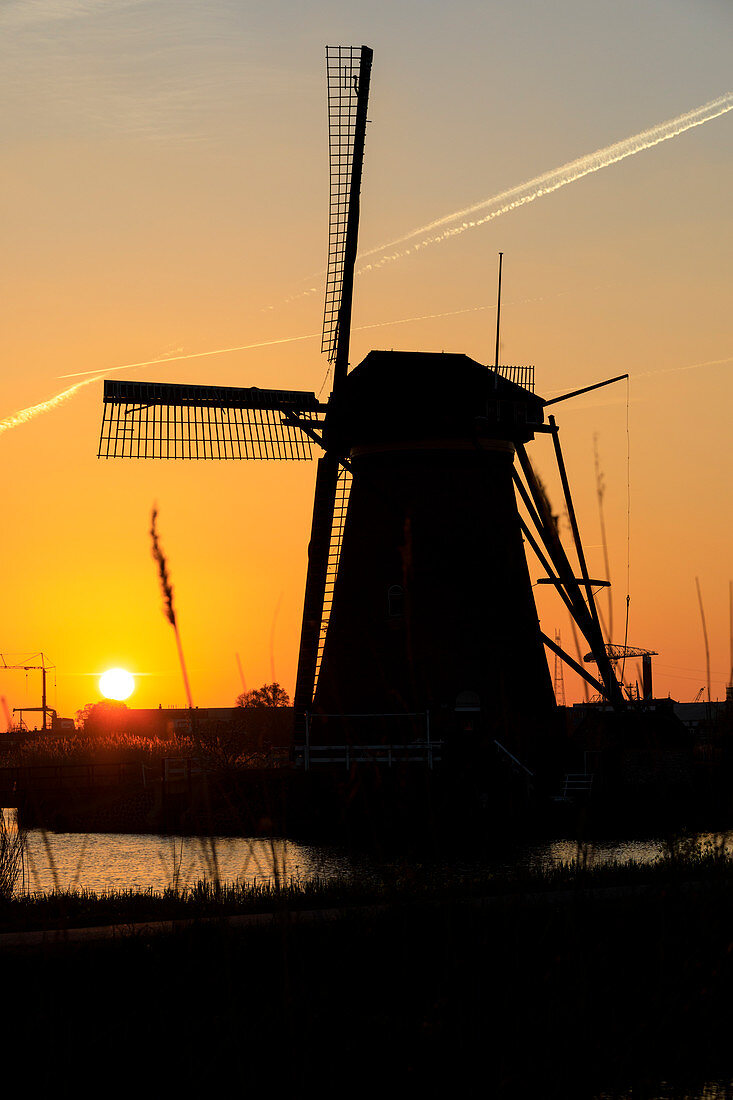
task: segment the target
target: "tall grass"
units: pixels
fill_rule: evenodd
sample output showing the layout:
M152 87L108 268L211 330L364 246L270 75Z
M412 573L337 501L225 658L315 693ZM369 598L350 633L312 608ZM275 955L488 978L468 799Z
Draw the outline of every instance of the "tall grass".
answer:
M40 736L23 741L4 752L0 760L2 766L22 766L127 762L139 762L151 765L167 757L192 757L196 755L196 746L192 738L180 734L168 738L150 737L120 732L114 732L90 735L80 732L70 737L48 737Z
M152 920L168 920L258 912L277 913L334 907L344 914L351 908L374 905L407 912L415 906L432 905L447 909L475 904L492 908L492 902L522 910L544 902L550 908L586 897L589 903L606 897L609 908L645 906L644 898L676 899L709 897L733 902L733 858L708 848L671 862L662 855L655 863L643 864L629 860L581 866L574 860L549 866L460 869L452 866L412 865L388 865L346 874L304 877L279 873L276 865L253 880L218 881L208 878L187 884L183 847L172 844L168 886L163 889L113 889L100 892L75 886L0 898L0 928L72 927Z
M203 758L210 769L259 767L268 763L268 754L253 747L247 743L244 736L236 737L226 731L214 734L199 732L198 739L185 734L176 734L166 738L119 732L113 732L87 735L80 732L72 737L47 737L41 736L18 743L0 756L0 767L137 762L153 767L166 758Z
M190 717L192 735L202 767L203 792L209 835L201 838L202 853L207 861L209 876L218 886L220 881L219 864L215 840L213 834L213 818L210 795L205 765L205 753L198 729L182 643L175 609L173 588L170 578L167 560L161 546L157 526L157 505L152 508L150 533L152 544L152 555L157 567L163 600L163 611L174 632L178 655Z

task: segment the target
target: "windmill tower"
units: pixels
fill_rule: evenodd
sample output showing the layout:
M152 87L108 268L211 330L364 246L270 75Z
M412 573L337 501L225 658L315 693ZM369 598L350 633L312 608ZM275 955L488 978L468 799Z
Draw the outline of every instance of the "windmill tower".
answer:
M545 424L543 399L535 395L532 368L487 367L464 355L373 351L350 372L349 343L363 158L372 51L362 48L327 48L331 186L329 251L322 349L333 365L333 389L324 403L311 392L106 381L99 456L157 459L309 459L313 443L323 449L317 470L295 699L295 742L308 762L367 747L431 745L431 737L453 746L496 743L527 760L556 708L544 647L549 647L616 704L622 697L605 649L574 515L554 417ZM523 543L531 546L598 659L599 681L540 631ZM539 431L552 434L572 525L581 577L568 561L525 447Z

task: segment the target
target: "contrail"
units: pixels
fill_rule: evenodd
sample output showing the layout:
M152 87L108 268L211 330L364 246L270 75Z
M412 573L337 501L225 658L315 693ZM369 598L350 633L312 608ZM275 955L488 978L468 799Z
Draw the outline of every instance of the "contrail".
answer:
M80 381L45 401L18 411L5 418L0 420L0 434L26 423L47 412L51 411L74 396L81 388L97 381L112 373L171 362L219 355L271 346L320 338L321 332L314 333L199 352L160 357L148 360L110 367L100 370L73 373L58 376L62 378L82 377ZM451 311L447 313L436 313L359 326L355 326L355 331L365 330L478 311L495 307L479 306Z
M0 421L0 435L9 430L28 422L41 414L51 411L74 396L80 388L93 382L102 377L102 373L97 373L94 377L86 379L73 385L65 390L43 402L21 410Z
M356 274L362 274L393 262L411 253L461 234L559 189L572 182L677 136L694 127L699 126L733 109L733 93L727 93L717 99L666 122L661 123L626 139L581 157L509 190L500 193L433 221L389 242L361 253L360 258L378 254L416 238L422 238L409 248L401 249L374 262L362 266ZM465 219L482 211L488 211L483 216L452 226L458 219Z
M678 372L719 365L733 362L733 356L729 356L724 358L705 361L680 366L648 370L640 372L634 374L634 378L651 377L662 374Z
M68 373L56 377L63 379L93 375L97 378L112 373L146 366L164 364L177 361L220 355L307 340L321 337L321 332L301 335L193 353L188 353L172 356L164 356L144 361L110 367L101 370ZM451 311L417 315L405 318L371 323L352 327L352 331L363 331L432 319L438 319L480 311L496 309L495 303L472 307L466 307ZM508 306L528 304L545 301L548 296L543 295L535 297L518 299L507 303ZM570 290L558 292L549 297L555 298L570 294Z
M164 356L153 359L107 368L101 373L98 369L94 371L74 372L57 377L64 378L70 378L93 374L100 377L104 374L140 367L223 354L300 341L314 338L318 333L258 342L246 345L216 349L195 353L188 353L172 356Z
M179 361L226 354L312 339L321 338L321 332L295 336L193 353L168 356L105 368L103 372L98 369L93 371L75 372L58 376L63 379L94 375L93 381L114 372ZM469 307L447 312L434 313L362 325L353 327L352 331L361 331L425 320L443 318L488 309L496 309L494 305ZM543 297L534 299L522 299L520 304L533 301L542 301ZM68 396L72 395L73 389L64 392ZM40 411L46 410L38 406Z

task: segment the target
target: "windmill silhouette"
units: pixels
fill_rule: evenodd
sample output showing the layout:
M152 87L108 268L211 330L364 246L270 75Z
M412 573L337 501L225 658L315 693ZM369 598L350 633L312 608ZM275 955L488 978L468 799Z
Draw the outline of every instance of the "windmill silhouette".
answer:
M571 500L554 417L544 420L545 401L534 393L533 367L486 367L465 355L373 351L350 372L349 345L362 171L372 53L366 46L326 48L331 179L328 263L322 348L333 365L333 387L326 402L312 392L106 380L99 456L156 459L310 459L313 443L323 450L317 470L295 697L295 746L305 764L397 756L432 761L440 745L451 751L496 744L512 757L530 760L556 706L544 647L556 652L616 706L622 698L603 640ZM540 631L523 542L531 547L591 647L600 675L598 680ZM538 431L553 435L581 573L571 567L525 447Z

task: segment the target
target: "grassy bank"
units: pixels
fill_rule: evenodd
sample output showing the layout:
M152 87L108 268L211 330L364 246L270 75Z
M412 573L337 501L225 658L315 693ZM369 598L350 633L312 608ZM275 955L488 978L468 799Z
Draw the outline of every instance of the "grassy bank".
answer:
M24 894L19 891L0 899L0 932L53 929L110 924L126 925L138 922L186 920L268 912L277 913L336 907L346 910L366 906L461 905L501 899L519 904L540 901L544 895L551 905L576 895L610 893L634 898L640 889L660 893L733 895L733 856L723 844L703 844L693 837L671 840L656 863L644 864L633 861L592 863L590 849L579 845L576 859L543 868L505 867L501 869L475 868L461 870L441 864L396 862L366 875L324 879L316 877L305 880L281 877L279 881L220 883L205 880L184 888L173 882L166 890L118 890L102 893L79 889Z

